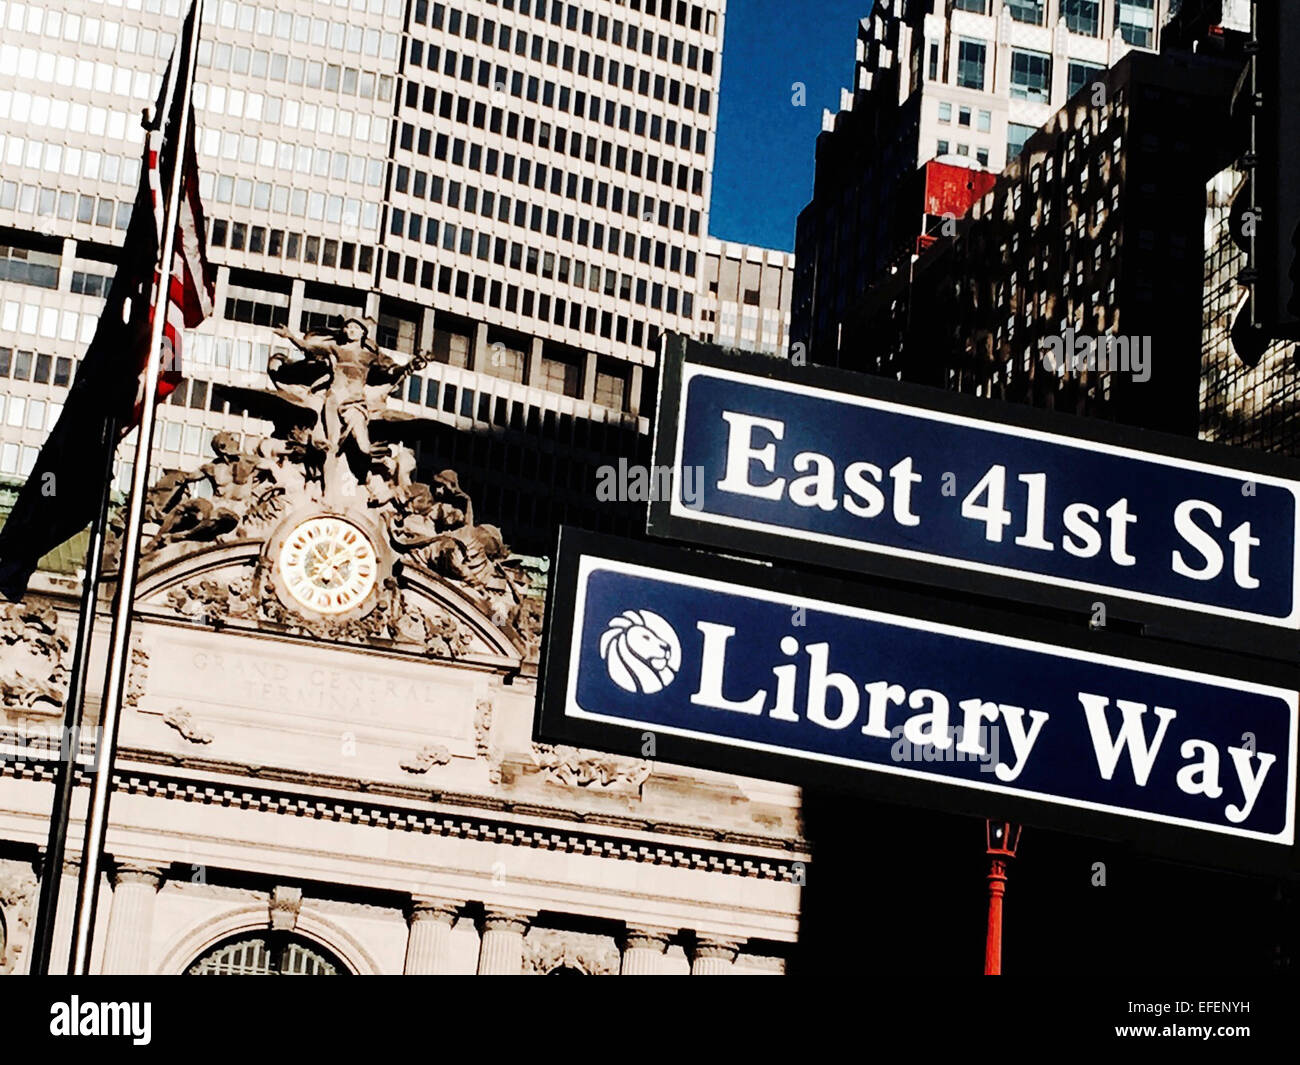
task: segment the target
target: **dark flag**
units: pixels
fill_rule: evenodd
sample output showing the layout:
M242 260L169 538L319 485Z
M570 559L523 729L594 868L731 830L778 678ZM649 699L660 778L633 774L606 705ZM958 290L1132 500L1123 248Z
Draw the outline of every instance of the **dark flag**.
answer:
M105 448L114 448L138 424L153 312L152 302L164 229L164 190L169 189L177 158L177 135L185 108L190 107L189 92L176 91L188 66L193 12L191 8L154 110L146 120L147 135L140 182L119 263L95 333L81 363L57 423L49 435L9 517L0 531L0 594L11 600L21 599L40 558L95 521L104 487ZM197 326L212 310L213 281L206 254L192 114L182 160L181 194L176 214L173 262L169 290L157 298L165 318L159 397L169 394L179 381L182 329ZM171 86L173 100L164 99Z

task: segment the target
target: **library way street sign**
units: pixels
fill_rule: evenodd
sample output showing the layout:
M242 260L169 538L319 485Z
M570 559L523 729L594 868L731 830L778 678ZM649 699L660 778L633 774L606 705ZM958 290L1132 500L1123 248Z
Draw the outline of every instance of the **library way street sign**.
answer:
M1300 654L1300 567L1297 562L1300 479L1293 463L1035 409L717 349L673 338L665 359L656 436L656 465L693 473L691 498L679 491L651 501L649 530L655 536L1024 601L1149 623L1152 631L1290 659Z
M1179 856L1256 869L1291 869L1295 854L1297 670L1278 662L1242 666L1230 656L1171 647L1130 658L1137 641L774 570L768 566L564 529L550 591L539 738L770 779L841 786L890 799L980 815L992 813L1072 831L1143 841Z

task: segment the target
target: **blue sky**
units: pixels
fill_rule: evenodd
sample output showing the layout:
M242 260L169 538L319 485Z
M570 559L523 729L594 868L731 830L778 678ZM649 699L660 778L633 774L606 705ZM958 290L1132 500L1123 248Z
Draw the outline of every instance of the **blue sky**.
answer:
M792 251L796 216L811 196L815 139L820 130L822 108L837 109L840 89L852 81L857 24L871 6L871 0L729 0L727 7L710 230L715 237ZM806 84L806 107L792 106L793 86L797 81Z

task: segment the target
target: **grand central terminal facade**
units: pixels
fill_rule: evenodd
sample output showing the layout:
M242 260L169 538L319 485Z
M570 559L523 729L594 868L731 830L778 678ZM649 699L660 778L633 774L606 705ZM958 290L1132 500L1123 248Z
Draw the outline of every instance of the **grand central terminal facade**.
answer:
M411 455L383 402L403 371L367 343L365 323L327 335L289 336L303 356L274 366L260 398L276 431L254 443L219 433L199 470L167 472L150 491L130 673L118 747L91 971L162 974L783 973L797 937L807 855L796 788L659 764L648 733L644 760L536 742L533 731L546 561L512 555L499 528L474 521L473 505L451 470L418 484ZM58 751L80 589L76 576L42 572L24 601L0 613L0 973L27 972ZM52 972L65 971L75 898L78 852L108 633L107 592L96 625L78 789L62 882Z

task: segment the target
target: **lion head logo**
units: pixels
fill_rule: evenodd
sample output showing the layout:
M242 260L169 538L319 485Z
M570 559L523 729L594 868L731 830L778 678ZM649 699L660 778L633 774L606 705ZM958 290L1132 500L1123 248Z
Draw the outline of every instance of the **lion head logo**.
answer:
M600 652L612 681L627 692L647 694L657 693L673 681L681 665L681 649L677 634L664 618L648 610L628 610L611 620L600 641Z

